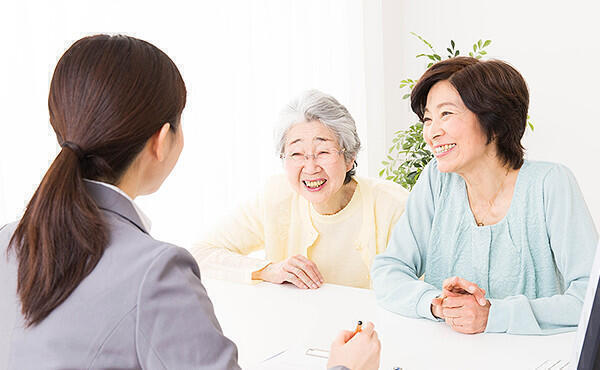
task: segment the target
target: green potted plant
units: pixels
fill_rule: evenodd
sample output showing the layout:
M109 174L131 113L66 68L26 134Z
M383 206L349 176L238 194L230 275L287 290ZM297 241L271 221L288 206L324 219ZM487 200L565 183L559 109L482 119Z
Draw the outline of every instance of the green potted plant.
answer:
M428 149L422 135L422 130L423 126L421 122L416 122L407 129L396 131L392 139L392 145L389 147L386 158L382 163L384 167L379 171L379 176L397 183L410 191L418 179L421 172L433 157L432 153ZM422 58L426 59L428 63L426 68L431 67L435 63L442 60L442 57L438 54L430 43L415 33L411 32L411 34L421 40L427 48L427 51L416 55L416 58ZM486 48L491 44L491 40L479 40L472 45L472 48L467 55L479 59L487 54ZM407 78L401 81L400 89L409 89L407 93L403 95L402 99L408 99L414 86L417 81L414 79ZM456 47L455 41L451 40L450 47L446 48L447 54L447 59L453 58L459 56L460 52ZM534 127L528 116L527 124L533 132Z

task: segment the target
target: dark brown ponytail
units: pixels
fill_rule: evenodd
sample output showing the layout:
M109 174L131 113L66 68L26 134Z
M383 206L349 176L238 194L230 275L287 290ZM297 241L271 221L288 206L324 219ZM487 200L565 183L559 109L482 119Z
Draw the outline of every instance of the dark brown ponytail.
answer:
M14 248L19 263L17 289L22 305L22 311L28 326L38 324L66 299L95 267L102 256L110 236L97 206L86 190L84 178L116 184L148 140L167 121L175 131L185 104L186 94L185 85L177 68L167 55L151 44L131 37L99 35L80 39L68 49L58 62L50 85L49 104L50 120L62 149L48 170L28 205L10 242L10 248Z

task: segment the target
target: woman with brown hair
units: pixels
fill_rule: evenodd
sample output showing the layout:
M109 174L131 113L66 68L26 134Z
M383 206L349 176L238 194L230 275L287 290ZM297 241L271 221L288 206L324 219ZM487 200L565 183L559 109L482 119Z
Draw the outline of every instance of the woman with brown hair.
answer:
M51 82L49 98L50 121L62 149L46 173L20 221L0 228L0 270L4 276L0 298L6 311L6 302L14 302L13 312L2 312L0 328L7 343L0 345L0 366L12 369L37 368L192 368L237 369L237 348L222 332L200 278L198 266L187 250L153 239L149 234L150 223L133 201L137 196L155 192L174 167L183 147L181 117L186 101L186 88L178 69L168 56L151 44L131 37L98 35L79 40L68 49L58 62ZM379 342L371 324L365 334L348 344L338 338L332 348L333 365L355 365L348 358L363 355L372 363L378 362Z
M396 226L387 250L376 257L372 270L375 291L380 304L387 309L407 316L443 320L456 331L464 333L503 332L518 334L548 334L574 330L577 325L598 237L594 224L573 174L565 167L558 164L525 160L521 142L526 126L529 97L527 86L519 71L499 60L482 61L466 57L457 57L433 65L419 80L411 94L412 109L423 123L423 137L436 157L424 170L408 199L406 211Z

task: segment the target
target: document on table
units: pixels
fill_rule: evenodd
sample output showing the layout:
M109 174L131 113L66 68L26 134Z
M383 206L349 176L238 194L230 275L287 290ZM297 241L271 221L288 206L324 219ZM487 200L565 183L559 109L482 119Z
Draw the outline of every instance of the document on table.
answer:
M274 355L253 367L250 370L308 370L317 369L321 370L326 368L328 351L323 351L318 349L297 345Z

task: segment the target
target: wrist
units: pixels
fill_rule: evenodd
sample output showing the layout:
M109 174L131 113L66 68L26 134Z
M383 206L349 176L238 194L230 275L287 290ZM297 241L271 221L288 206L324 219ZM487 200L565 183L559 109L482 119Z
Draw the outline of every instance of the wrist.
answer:
M270 267L272 264L273 263L269 263L259 270L255 271L252 272L252 280L265 280L266 275L270 269Z

